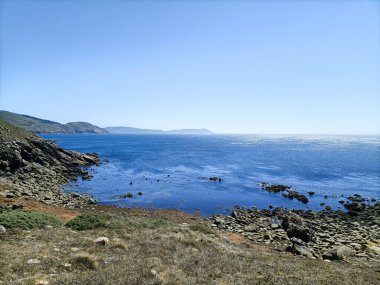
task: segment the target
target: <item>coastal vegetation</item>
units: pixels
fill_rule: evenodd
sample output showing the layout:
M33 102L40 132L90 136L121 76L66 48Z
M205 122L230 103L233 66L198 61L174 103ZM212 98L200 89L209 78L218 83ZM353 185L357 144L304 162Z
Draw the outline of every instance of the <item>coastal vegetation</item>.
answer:
M278 251L267 245L250 242L238 234L225 231L202 231L208 227L208 223L200 219L173 211L120 209L109 207L96 206L95 215L105 215L120 222L118 227L103 224L101 227L95 220L96 227L90 226L86 229L76 230L68 226L70 222L57 227L37 228L28 231L13 229L9 229L0 235L1 242L0 251L1 256L0 267L1 284L178 284L377 284L380 277L375 265L356 261L327 263L320 260L295 256L286 252Z

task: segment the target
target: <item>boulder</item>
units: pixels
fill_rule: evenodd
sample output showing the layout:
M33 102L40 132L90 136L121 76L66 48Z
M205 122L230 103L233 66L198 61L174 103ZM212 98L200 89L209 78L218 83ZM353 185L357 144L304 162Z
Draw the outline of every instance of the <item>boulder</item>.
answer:
M293 237L292 239L291 237L292 246L288 248L288 251L292 252L292 253L310 258L315 258L316 255L313 249L307 247L306 243L301 240L297 238Z
M5 233L6 232L6 228L2 225L0 225L0 234Z
M313 240L314 238L314 233L312 230L305 226L300 224L297 224L290 222L285 218L283 222L283 227L287 234L290 239L294 237L301 240L306 243Z
M343 245L343 246L334 247L323 254L323 258L325 259L334 260L343 260L355 254L355 250L347 246Z

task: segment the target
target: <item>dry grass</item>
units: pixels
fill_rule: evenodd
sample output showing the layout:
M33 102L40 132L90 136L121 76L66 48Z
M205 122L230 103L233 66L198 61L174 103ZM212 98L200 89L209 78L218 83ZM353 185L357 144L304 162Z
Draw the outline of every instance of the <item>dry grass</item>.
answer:
M66 227L60 227L52 229L34 229L30 231L9 231L0 238L0 284L33 284L36 276L43 276L49 280L49 284L111 285L126 284L312 284L380 284L380 269L378 264L326 263L320 260L312 260L273 251L269 247L248 246L235 237L231 243L226 235L204 233L198 221L187 224L170 222L160 219L129 216L114 216L118 223L116 228L109 227L90 230L76 231ZM94 244L94 238L105 236L111 240L110 245L101 247ZM27 264L28 259L38 259L42 262L38 264Z
M96 257L86 252L81 252L76 254L75 254L70 261L72 263L67 264L67 267L70 267L75 270L83 271L88 270L94 270L98 268L99 267L99 263L96 259Z

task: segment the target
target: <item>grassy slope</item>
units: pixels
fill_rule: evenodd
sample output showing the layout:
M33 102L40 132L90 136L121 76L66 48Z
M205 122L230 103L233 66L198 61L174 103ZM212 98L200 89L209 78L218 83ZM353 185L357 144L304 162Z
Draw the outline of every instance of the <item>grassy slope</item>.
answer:
M98 212L105 216L104 223L91 230L76 231L64 226L48 229L34 229L30 231L9 231L4 235L0 235L0 274L3 284L37 284L39 280L49 280L50 284L74 284L87 285L108 284L112 285L125 284L330 284L379 284L380 280L379 268L363 264L341 263L330 263L293 256L289 254L276 252L267 247L247 243L238 235L209 231L204 221L191 219L186 215L180 215L176 212L164 211L159 218L155 217L160 211L134 211L120 209L116 211L99 208ZM95 245L94 238L106 236L111 240L110 244L103 246ZM38 264L27 264L28 259L37 259L42 262Z
M5 121L1 119L0 120L0 141L10 142L14 140L15 139L20 140L24 140L33 137L33 138L37 138L38 136L19 127L12 125Z
M91 124L84 122L75 122L66 124L62 124L55 122L34 117L25 115L22 115L6 111L0 111L0 118L12 124L36 133L92 133L94 132L99 133L107 133L107 131Z

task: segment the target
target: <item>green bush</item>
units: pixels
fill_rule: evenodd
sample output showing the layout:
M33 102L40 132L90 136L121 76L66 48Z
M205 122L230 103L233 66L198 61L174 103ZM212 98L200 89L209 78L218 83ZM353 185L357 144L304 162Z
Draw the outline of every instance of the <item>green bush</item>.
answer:
M215 234L214 230L212 230L209 226L202 224L198 223L200 224L193 224L189 226L189 228L190 230L200 232L206 234Z
M18 228L26 230L36 228L43 228L49 225L54 226L58 226L63 224L63 222L55 216L51 214L41 212L27 211L17 211L13 210L11 211L5 211L0 213L0 224L7 228Z
M89 230L99 228L107 227L109 224L108 220L107 222L107 217L94 213L89 212L80 215L71 220L67 223L66 222L66 226L71 228L75 230Z

